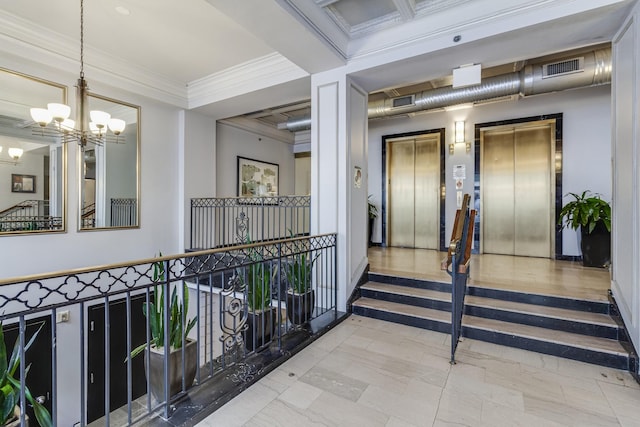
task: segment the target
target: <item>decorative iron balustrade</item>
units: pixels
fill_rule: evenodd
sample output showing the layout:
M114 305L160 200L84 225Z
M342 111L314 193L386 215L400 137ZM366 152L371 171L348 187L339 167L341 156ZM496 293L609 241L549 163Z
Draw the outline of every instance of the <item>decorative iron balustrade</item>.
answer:
M204 249L228 246L245 243L249 241L262 241L282 239L294 236L309 235L310 231L310 196L279 196L277 197L226 198L199 198L191 200L191 241L190 245L192 249Z
M137 225L137 198L111 198L111 227L124 227Z
M162 295L163 312L159 318L168 326L178 306L190 306L182 321L194 320L194 328L187 337L184 329L164 328L162 335L167 343L175 332L182 361L176 365L183 376L189 371L187 348L194 348L196 363L194 389L219 380L247 383L264 368L249 362L267 347L270 353L283 351L282 341L323 316L337 316L336 251L336 234L302 237L160 257L127 263L5 280L0 280L0 319L5 327L17 324L19 342L25 344L33 334L28 332L30 323L47 324L47 337L37 337L52 354L45 360L38 360L44 355L22 350L21 356L31 367L38 366L50 374L50 390L36 390L29 381L47 374L27 376L26 383L34 396L41 396L51 412L55 425L87 424L95 420L106 425L131 425L143 419L159 415L170 419L175 403L192 388L188 380L182 380L174 394L169 378L168 346L159 352L165 358L158 377L145 376L145 366L150 366L154 351L150 349L158 325L151 325L151 305ZM312 302L303 298L296 301L291 297L304 295L302 287L313 294ZM143 356L128 357L141 344L145 349ZM258 304L258 294L265 296L265 308ZM300 310L310 305L310 314L302 315ZM21 364L19 378L25 378L26 370ZM159 381L161 391L152 392ZM272 334L260 334L267 327ZM116 305L125 310L118 313ZM21 407L26 407L23 395Z
M61 230L63 226L62 216L50 216L50 204L48 200L26 200L0 212L0 232L24 231L37 230Z

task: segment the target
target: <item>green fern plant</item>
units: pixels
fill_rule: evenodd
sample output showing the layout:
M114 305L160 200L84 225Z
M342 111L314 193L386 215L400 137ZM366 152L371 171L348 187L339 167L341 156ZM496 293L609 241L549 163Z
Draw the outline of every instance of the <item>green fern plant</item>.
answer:
M19 339L15 342L11 356L7 361L7 350L5 344L4 334L1 321L0 323L0 425L4 426L15 418L14 412L15 406L20 404L20 391L24 387L25 395L27 402L32 406L38 424L42 427L47 427L52 426L52 422L50 414L44 406L34 399L30 391L24 382L29 371L30 365L25 368L25 378L21 381L15 378L15 375L20 363L20 348ZM41 325L39 329L34 333L25 346L25 352L31 347L43 325Z
M177 293L178 286L174 287L170 295L169 314L169 340L170 349L178 349L182 347L182 335L187 336L196 323L196 319L187 320L186 315L188 311L189 301L189 295L186 283L183 282L183 300L179 301ZM165 346L165 311L165 297L164 286L161 290L158 285L154 286L153 299L149 304L143 303L143 313L149 316L149 323L151 331L151 337L150 344L158 349ZM153 264L153 281L157 283L164 282L165 278L164 262L158 261ZM144 343L132 350L130 356L133 358L142 352L148 344ZM163 256L160 252L159 256Z

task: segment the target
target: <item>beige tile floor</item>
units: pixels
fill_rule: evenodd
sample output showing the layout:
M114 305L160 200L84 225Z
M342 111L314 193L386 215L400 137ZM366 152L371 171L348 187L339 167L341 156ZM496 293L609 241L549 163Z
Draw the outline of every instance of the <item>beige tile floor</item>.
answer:
M503 289L548 295L561 296L598 301L607 301L607 292L610 288L610 274L607 269L583 267L579 262L562 261L540 258L506 256L485 254L486 255L472 255L469 280L469 284L477 286ZM390 275L449 282L451 277L439 267L446 253L431 250L373 247L368 252L370 271Z
M200 423L200 427L267 426L359 426L411 427L417 426L640 426L640 387L627 372L467 339L459 344L456 365L449 365L449 335L353 315Z

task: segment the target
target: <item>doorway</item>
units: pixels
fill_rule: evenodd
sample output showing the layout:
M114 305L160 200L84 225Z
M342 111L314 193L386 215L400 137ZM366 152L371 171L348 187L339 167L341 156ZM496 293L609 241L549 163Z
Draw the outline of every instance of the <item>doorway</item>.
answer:
M480 128L481 190L480 217L480 253L549 258L554 258L555 248L555 181L556 123L555 119L549 119Z
M383 239L387 246L439 250L442 246L442 199L443 147L444 129L420 132L414 134L394 135L383 137L383 177L385 184L385 190L383 212Z

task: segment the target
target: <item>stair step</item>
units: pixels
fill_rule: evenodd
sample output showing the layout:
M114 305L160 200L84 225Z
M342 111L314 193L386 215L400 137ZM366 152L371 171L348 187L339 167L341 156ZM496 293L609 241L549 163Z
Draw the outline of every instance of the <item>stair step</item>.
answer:
M576 333L614 339L618 337L619 327L609 315L585 311L553 307L467 295L465 299L465 313L473 316L489 318L532 326L536 326ZM450 311L451 303L451 294L447 292L375 282L369 282L361 287L362 296L377 299L439 310Z
M364 297L361 297L353 303L353 313L369 317L437 331L445 333L450 333L450 327L451 314L445 311L399 303Z
M617 340L619 331L619 326L608 314L604 314L585 311L553 307L488 298L466 295L465 300L465 314L473 316L550 329Z
M629 355L617 340L572 333L496 320L465 315L462 320L462 335L469 338L515 347L610 367L628 370Z

